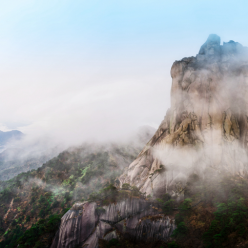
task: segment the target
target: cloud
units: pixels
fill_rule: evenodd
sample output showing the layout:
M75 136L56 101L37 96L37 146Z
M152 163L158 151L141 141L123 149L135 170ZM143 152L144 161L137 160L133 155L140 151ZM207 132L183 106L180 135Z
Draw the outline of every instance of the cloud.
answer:
M0 96L2 104L0 105L2 124L6 129L18 129L28 135L35 137L49 136L59 142L66 143L71 145L86 141L88 139L102 140L118 139L127 135L132 132L139 126L146 124L158 125L163 118L163 114L166 110L166 104L169 104L169 99L164 100L164 92L159 88L165 88L166 83L164 77L153 77L149 72L146 79L142 74L122 78L117 75L111 75L110 68L106 67L104 69L109 71L110 76L103 78L97 75L93 75L93 69L85 76L78 72L78 78L74 75L70 82L69 79L73 72L69 70L61 71L59 76L57 71L50 72L44 71L44 75L40 75L41 71L32 71L28 76L27 72L21 72L17 70L15 75L9 75L5 76Z

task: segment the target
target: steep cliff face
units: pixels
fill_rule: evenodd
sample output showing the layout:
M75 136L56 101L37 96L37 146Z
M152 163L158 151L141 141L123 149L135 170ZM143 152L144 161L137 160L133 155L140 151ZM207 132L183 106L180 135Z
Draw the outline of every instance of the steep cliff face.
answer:
M189 174L194 173L203 174L206 169L212 168L219 172L245 173L247 164L247 147L248 137L247 133L248 103L248 49L237 42L230 41L220 46L220 38L216 35L210 35L207 40L201 47L199 53L194 57L184 58L173 63L171 70L172 83L171 92L171 107L167 112L165 117L155 134L136 159L119 179L121 185L125 183L137 186L141 191L151 195L159 195L165 193L180 194L181 185L186 182Z
M144 194L138 198L127 198L112 204L103 205L99 213L97 203L91 202L77 203L64 216L59 230L54 239L52 248L71 248L76 246L92 248L99 247L99 240L110 240L114 238L129 239L137 241L162 241L167 242L175 227L174 220L164 214L157 208L152 206L156 203L155 197L167 194L173 196L173 200L183 198L185 186L191 177L204 178L210 169L211 173L207 174L213 176L221 173L236 174L242 174L247 173L247 148L248 136L247 132L248 108L248 49L233 41L220 45L220 38L216 35L210 35L207 40L202 46L196 57L183 58L179 61L175 61L171 69L172 84L171 91L171 107L154 135L136 158L116 181L116 186L120 188L120 193L127 186L138 189ZM206 191L202 198L195 197L195 201L200 200L195 206L206 198Z

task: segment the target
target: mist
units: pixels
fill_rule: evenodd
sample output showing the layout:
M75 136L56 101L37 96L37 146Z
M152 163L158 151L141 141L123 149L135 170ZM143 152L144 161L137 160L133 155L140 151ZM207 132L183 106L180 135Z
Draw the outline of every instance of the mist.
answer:
M198 5L191 6L187 4L177 3L143 3L142 7L136 3L131 6L121 2L115 5L109 3L96 5L84 2L62 3L55 1L36 3L19 1L15 6L7 3L3 5L0 27L2 31L0 45L1 64L0 73L2 85L0 93L0 131L19 130L26 135L21 141L14 141L8 144L6 148L19 148L24 158L29 153L32 157L39 156L53 150L55 155L72 146L77 146L85 142L125 142L133 137L139 127L146 125L157 128L170 106L171 77L169 72L174 60L197 54L207 35L214 30L222 36L224 40L234 39L244 43L246 36L243 31L237 36L237 28L244 29L244 24L235 19L236 27L231 30L226 23L218 22L223 5L205 6L206 13L211 13L213 18L207 22L200 18L198 24L192 16L200 14ZM235 5L230 9L236 8L244 18L246 14L241 7ZM174 9L178 10L177 14L181 18L176 18L172 13ZM172 19L176 23L173 27L169 24Z

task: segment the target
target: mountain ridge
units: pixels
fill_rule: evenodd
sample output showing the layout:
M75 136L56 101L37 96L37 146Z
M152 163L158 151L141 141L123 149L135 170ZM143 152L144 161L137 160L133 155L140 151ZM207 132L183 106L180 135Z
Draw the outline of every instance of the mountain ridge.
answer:
M0 207L1 247L16 248L74 248L78 247L97 248L220 248L247 247L248 215L248 159L247 155L248 141L248 67L247 49L233 40L220 46L220 36L210 35L195 57L190 57L174 62L171 69L172 84L171 91L171 107L156 132L148 139L144 132L146 142L141 146L134 146L138 143L100 145L86 144L66 150L37 170L21 174L11 180L1 183L0 201L4 203Z
M12 139L20 140L24 135L21 131L17 130L5 131L1 131L0 129L0 146L6 145L9 141L14 140Z

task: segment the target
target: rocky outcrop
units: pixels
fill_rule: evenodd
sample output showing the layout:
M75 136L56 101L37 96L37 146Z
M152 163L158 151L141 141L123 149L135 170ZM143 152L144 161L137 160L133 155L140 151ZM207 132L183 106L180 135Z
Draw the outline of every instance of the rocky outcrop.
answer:
M166 193L179 194L177 184L185 184L190 173L204 174L205 168L214 168L216 172L225 171L233 173L246 173L247 155L247 145L248 137L247 133L248 105L248 49L237 42L230 41L220 46L220 37L212 33L201 47L199 53L194 57L184 58L173 63L171 70L172 83L171 92L171 107L167 112L165 117L155 134L136 159L119 179L121 185L125 183L137 186L142 192L152 195L158 195Z
M176 198L181 199L184 194L184 189L188 179L193 174L203 177L206 170L214 170L217 174L226 172L243 174L247 173L248 117L248 49L236 42L232 41L220 45L220 38L216 35L210 35L207 40L201 47L196 57L189 57L173 63L171 70L172 83L171 92L171 106L155 134L136 158L119 178L117 187L121 187L125 183L135 186L145 195L158 196L168 193ZM173 220L161 214L158 208L154 208L153 203L144 199L136 198L130 198L104 207L98 211L97 204L87 202L75 204L72 209L68 211L62 219L62 223L51 248L71 248L78 244L89 248L98 247L98 239L108 240L121 237L132 239L138 241L167 241L175 227Z
M167 241L175 227L174 222L168 217L166 217L160 213L158 209L149 201L137 198L128 198L116 203L111 204L100 209L97 206L94 202L90 203L90 202L77 203L62 217L60 228L53 241L51 248L74 248L77 244L81 247L94 248L98 247L98 239L110 240L114 238L119 238L120 236L137 241Z

